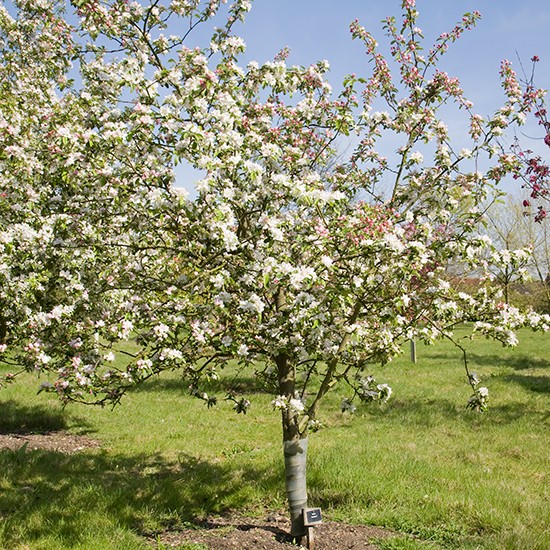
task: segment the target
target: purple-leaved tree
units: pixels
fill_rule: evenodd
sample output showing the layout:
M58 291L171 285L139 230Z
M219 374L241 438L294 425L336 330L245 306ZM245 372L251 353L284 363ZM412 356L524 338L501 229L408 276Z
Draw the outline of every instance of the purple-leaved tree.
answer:
M547 158L525 146L534 139L542 141L546 147L550 147L550 125L546 105L546 92L535 85L535 73L536 65L541 61L536 55L531 58L532 68L529 75L525 75L524 79L519 81L510 66L503 66L503 70L515 87L519 86L518 93L522 95L522 100L527 107L527 111L531 113L531 117L537 124L541 131L537 136L524 136L515 140L511 148L516 157L517 164L513 177L517 180L522 182L522 187L529 192L529 197L523 201L523 207L530 210L535 207L534 220L541 223L547 216L547 204L550 197L550 168Z

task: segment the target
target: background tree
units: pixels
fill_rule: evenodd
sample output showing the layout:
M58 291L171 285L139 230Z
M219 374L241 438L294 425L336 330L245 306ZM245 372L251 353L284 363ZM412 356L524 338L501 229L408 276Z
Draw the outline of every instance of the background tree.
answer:
M534 248L534 234L529 224L524 223L524 209L521 203L515 202L509 198L504 202L498 202L492 205L487 214L487 225L486 230L497 248L504 249L499 253L508 254L514 256L514 261L505 265L504 270L496 270L493 274L496 280L502 289L505 302L510 304L510 297L511 287L516 283L525 281L528 275L528 264Z
M546 219L535 221L534 214L526 210L524 202L520 195L509 194L502 200L492 205L487 214L487 223L486 230L497 248L504 248L516 256L515 266L510 264L504 272L494 272L495 278L502 285L505 301L510 302L517 305L523 301L523 305L533 307L539 311L546 311L549 296L545 281L550 266L548 224Z
M356 22L351 25L352 38L362 41L373 67L365 79L350 75L336 97L325 79L326 61L307 67L287 66L284 51L271 63L238 65L246 45L232 31L251 6L240 0L228 8L226 24L216 29L206 46L193 41L196 26L220 18L220 2L128 3L124 1L75 0L74 28L62 12L63 2L18 1L18 15L13 19L4 8L0 15L3 54L11 65L1 84L10 92L1 98L2 157L2 301L14 301L6 317L6 338L2 346L3 359L46 374L44 386L66 401L117 403L128 388L167 369L181 369L194 394L212 406L216 401L204 385L231 361L262 378L273 393L273 406L281 412L287 483L293 537L305 534L300 512L307 504L305 468L308 432L318 427L321 399L338 383L348 384L351 392L342 409L353 410L353 400L387 400L392 390L368 376L369 363L389 361L401 351L402 341L415 337L428 342L440 337L452 338L453 326L470 320L475 331L514 345L517 326L548 329L548 318L522 313L498 300L498 289L488 284L469 294L451 288L444 273L449 261L463 262L489 276L494 265L503 269L512 260L505 254L485 254L491 243L476 232L492 185L516 168L510 155L494 156L494 139L512 124L520 123L530 106L506 77L506 104L487 120L474 112L455 78L436 69L447 47L476 22L480 14L471 13L425 53L413 0L404 0L402 22L389 17L384 26L391 43L391 60L383 58L372 35ZM470 133L454 148L441 116L448 104L460 109L470 121ZM196 184L197 198L189 202L175 185L175 164L184 162L206 174ZM486 407L487 392L464 363L473 392L469 405L481 411ZM377 144L391 134L403 143L391 159L377 152ZM226 395L236 411L245 413L251 402L235 388ZM342 160L336 144L341 135L352 135L356 148ZM484 174L476 169L483 158L493 163ZM35 101L18 100L26 91L36 93Z

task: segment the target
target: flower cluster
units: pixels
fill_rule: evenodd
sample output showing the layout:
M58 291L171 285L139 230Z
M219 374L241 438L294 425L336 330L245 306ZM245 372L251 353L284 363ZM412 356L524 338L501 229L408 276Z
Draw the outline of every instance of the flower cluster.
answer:
M469 376L469 381L474 391L472 395L469 399L467 404L467 408L480 412L484 412L487 410L489 397L489 390L485 387L479 387L480 379L476 373L471 373Z
M355 386L355 390L356 394L361 401L366 403L374 401L378 401L381 403L386 403L392 395L392 389L387 383L379 384L377 383L373 376L370 375L365 378L360 378ZM344 398L341 403L341 408L342 412L354 413L356 411L356 407L353 403L353 399L348 398Z
M305 410L305 405L303 401L298 397L294 397L290 398L287 396L282 396L280 395L272 401L273 408L277 410L288 411L298 414L302 414Z

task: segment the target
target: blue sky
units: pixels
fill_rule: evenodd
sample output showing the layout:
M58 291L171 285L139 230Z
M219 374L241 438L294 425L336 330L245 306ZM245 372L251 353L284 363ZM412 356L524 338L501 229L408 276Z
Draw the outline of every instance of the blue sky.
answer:
M498 78L500 61L506 57L516 64L518 53L526 66L530 66L529 59L536 54L542 59L538 67L538 83L550 89L550 48L547 43L550 30L550 0L417 0L417 8L420 14L418 26L423 29L430 46L440 33L450 30L466 11L481 11L482 18L478 26L453 45L445 59L445 70L460 78L467 93L483 114L488 114L501 96ZM361 44L351 40L348 27L355 18L377 37L378 42L382 45L384 37L380 21L388 15L400 16L401 0L254 0L251 11L244 26L237 31L247 42L247 56L260 62L270 60L284 45L291 48L290 64L307 65L321 59L327 59L331 64L330 80L336 90L344 75L353 72L359 74L369 71Z

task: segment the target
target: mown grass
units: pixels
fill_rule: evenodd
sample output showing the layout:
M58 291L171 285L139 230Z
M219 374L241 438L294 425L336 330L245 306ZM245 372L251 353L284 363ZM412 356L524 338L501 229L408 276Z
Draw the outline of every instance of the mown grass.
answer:
M337 390L323 406L325 429L311 436L308 469L311 503L322 507L327 518L389 527L396 531L396 537L378 542L384 550L417 548L550 549L548 422L550 398L550 335L521 333L522 346L510 351L488 340L469 342L471 366L490 389L490 410L483 415L464 409L469 394L459 351L446 342L418 349L418 364L411 365L407 354L384 368L372 368L377 378L390 384L395 394L386 405L360 406L355 417L342 415L338 409L344 390ZM253 407L247 416L236 416L228 403L208 411L201 401L189 397L186 384L173 373L131 392L115 410L70 406L63 410L52 397L35 394L38 382L33 375L0 392L0 432L66 430L99 439L103 447L68 455L43 451L0 451L0 547L12 549L148 549L144 536L187 525L208 514L234 510L256 516L285 507L279 416L270 409L271 397L258 391L252 378L242 385L252 394Z

